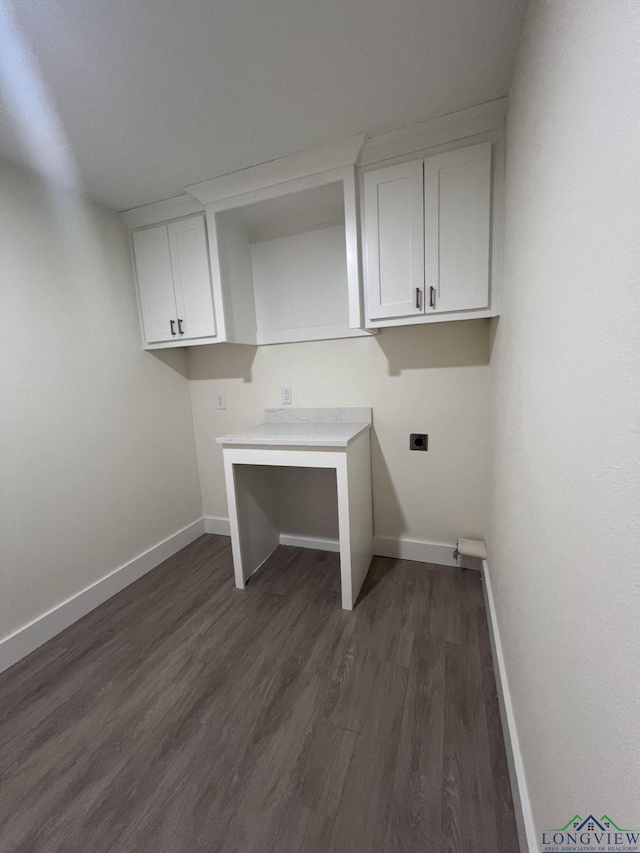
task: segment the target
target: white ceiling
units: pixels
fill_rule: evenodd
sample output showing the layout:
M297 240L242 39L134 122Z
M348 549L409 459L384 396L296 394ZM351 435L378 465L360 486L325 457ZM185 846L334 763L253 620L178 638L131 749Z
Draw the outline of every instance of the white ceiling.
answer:
M42 168L54 175L68 175L76 167L85 192L118 210L180 194L184 186L360 132L375 135L506 95L525 9L522 0L0 0L0 154L10 160Z

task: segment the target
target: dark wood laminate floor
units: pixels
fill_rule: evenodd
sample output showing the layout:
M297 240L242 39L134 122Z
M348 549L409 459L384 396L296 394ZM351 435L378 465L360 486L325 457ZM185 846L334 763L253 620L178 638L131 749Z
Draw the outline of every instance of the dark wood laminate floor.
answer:
M234 589L229 539L204 536L0 676L0 852L5 853L180 853L184 852L265 853L517 853L517 843L480 579L477 573L376 557L358 605L351 614L341 610L338 554L280 547L244 592Z

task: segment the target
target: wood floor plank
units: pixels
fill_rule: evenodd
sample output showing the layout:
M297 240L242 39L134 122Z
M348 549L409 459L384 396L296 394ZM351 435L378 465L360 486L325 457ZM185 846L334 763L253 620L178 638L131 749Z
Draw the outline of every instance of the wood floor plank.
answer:
M326 817L335 817L340 805L346 776L357 738L356 732L338 727L320 718L308 731L294 774L294 780L298 790L297 795L302 803L311 810Z
M517 842L480 580L478 573L376 557L354 612L340 609L339 555L280 546L242 592L234 588L229 539L206 534L0 676L0 850L15 853L321 853L410 853L424 850L457 853L516 853Z
M478 606L476 620L482 671L482 684L488 739L492 778L495 797L495 814L500 844L499 850L509 851L518 849L517 832L504 742L495 679L486 614L484 606Z
M342 853L347 850L374 850L383 842L391 804L392 784L407 687L407 670L402 667L376 660L366 678L358 682L358 691L352 694L346 708L359 733L344 784L340 806L334 822L329 850L333 853ZM354 714L351 706L359 692L358 714ZM367 701L366 697L375 697L376 701Z
M438 617L435 593L436 583L434 578L425 586L430 591L429 606L433 618L423 620L417 631L409 671L408 682L394 774L392 802L385 840L384 853L421 853L426 850L439 850L441 837L442 785L444 752L445 652L446 639L445 620Z
M483 853L486 849L499 850L494 810L494 794L489 755L488 737L478 661L473 649L462 644L447 642L445 652L445 707L442 828L442 851L466 850L470 853Z
M224 848L231 853L285 853L285 851L300 851L306 853L325 853L329 848L329 841L332 824L332 819L319 814L294 798L286 801L265 814L246 816L247 830L240 846Z
M366 654L375 656L388 663L408 667L413 643L413 622L409 615L412 610L414 598L413 594L416 574L412 563L381 557L374 557L368 578L368 584L361 594L359 601L367 605L354 611L359 624L356 633L359 648ZM399 623L403 626L402 630L398 630Z

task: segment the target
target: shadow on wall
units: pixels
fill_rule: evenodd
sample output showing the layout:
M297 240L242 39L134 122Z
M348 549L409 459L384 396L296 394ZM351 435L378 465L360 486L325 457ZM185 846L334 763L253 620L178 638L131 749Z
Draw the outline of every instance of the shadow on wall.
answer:
M189 378L188 359L186 348L167 348L169 349L154 350L146 351L152 356L187 379Z
M373 515L374 530L384 530L386 536L401 538L406 531L406 524L396 489L375 430L375 423L371 433L371 455L372 473ZM376 506L376 495L384 495L384 518L380 517L380 508Z
M334 469L278 467L272 467L271 472L271 480L274 486L274 500L276 504L280 530L286 534L333 539L338 539L339 532L336 473Z
M490 359L493 358L493 351L499 325L500 317L496 316L489 320L489 347Z
M252 365L257 352L257 346L253 345L221 343L215 345L190 347L187 354L188 376L190 380L241 379L247 383L252 381Z
M486 319L437 323L381 329L376 339L388 362L388 375L398 377L403 371L415 369L481 366L489 364L490 356L490 321Z

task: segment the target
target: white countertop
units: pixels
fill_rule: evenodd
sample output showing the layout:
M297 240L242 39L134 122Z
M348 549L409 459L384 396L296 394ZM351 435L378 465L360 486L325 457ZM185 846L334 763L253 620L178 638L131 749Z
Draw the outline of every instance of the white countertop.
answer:
M370 428L371 424L362 422L356 423L266 422L216 438L216 442L225 445L283 446L284 445L300 447L346 447L361 434Z

